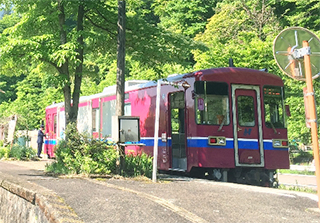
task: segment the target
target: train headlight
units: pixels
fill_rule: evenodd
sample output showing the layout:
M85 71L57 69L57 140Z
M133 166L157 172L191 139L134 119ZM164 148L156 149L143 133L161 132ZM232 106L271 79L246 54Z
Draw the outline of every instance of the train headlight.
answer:
M274 148L287 148L288 146L288 140L286 139L273 139L272 142Z
M208 139L208 144L210 145L225 146L226 144L226 139L225 137L217 136L209 136Z
M281 140L273 140L273 147L277 147L281 146Z

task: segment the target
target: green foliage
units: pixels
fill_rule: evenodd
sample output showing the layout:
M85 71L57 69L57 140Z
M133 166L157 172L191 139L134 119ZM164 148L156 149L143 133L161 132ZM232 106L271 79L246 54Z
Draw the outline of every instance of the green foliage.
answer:
M47 171L52 172L64 174L107 174L115 170L116 160L116 151L112 148L107 148L106 144L102 141L95 140L92 138L78 132L74 124L69 124L65 131L66 136L66 140L62 140L55 151L56 161L50 165L47 169Z
M307 164L311 162L312 162L313 158L313 153L312 151L308 151L298 150L298 153L294 151L292 153L290 150L290 162L293 164Z
M282 23L283 27L290 26L300 26L308 29L315 30L319 30L320 20L319 14L320 6L320 2L317 0L286 0L282 1L275 1L272 3L275 9L275 12L280 22Z
M278 189L279 188L280 189L294 191L309 193L311 193L316 194L317 192L318 191L314 189L301 186L293 186L279 185Z
M19 160L29 160L35 157L36 156L36 152L31 147L27 147L15 144L14 144L11 149L9 155L9 157L15 158Z
M233 1L229 3L224 2L218 5L216 14L211 17L204 33L196 35L196 40L201 41L208 47L207 51L194 50L194 55L196 63L195 66L197 70L205 67L224 67L228 66L229 58L233 58L236 66L257 69L274 67L274 61L272 51L272 42L280 28L272 13L272 8L257 1L254 4L249 1ZM259 21L255 18L261 18Z
M280 173L285 174L292 174L307 175L313 175L314 177L315 173L314 171L302 170L303 171L299 170L295 170L285 169L281 169L277 171Z
M107 146L105 142L94 139L78 132L74 124L69 124L67 127L65 132L67 139L60 142L55 151L56 161L49 165L46 170L50 172L61 174L83 174L87 175L92 174L116 174L117 167L116 164L118 158L118 154L115 148L110 146ZM138 156L127 156L125 159L125 165L123 173L126 176L136 176L140 175L151 176L152 170L152 159L145 154L142 154Z
M10 148L6 147L0 147L0 159L5 158L3 159L8 159L10 154Z
M152 6L156 15L158 15L160 19L159 25L164 28L176 33L182 33L188 36L194 37L196 33L203 32L208 19L214 14L214 9L219 1L217 0L195 0L191 1L177 0L155 0Z
M145 176L151 178L152 174L153 162L152 159L153 158L144 153L136 155L132 155L132 154L126 156L125 159L125 163L123 172L125 176L131 176L129 177L136 176Z

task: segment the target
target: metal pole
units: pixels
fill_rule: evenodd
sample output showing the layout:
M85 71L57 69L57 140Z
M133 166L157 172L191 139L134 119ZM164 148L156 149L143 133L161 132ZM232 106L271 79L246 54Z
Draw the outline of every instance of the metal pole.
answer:
M158 148L158 139L159 125L160 107L160 98L161 80L158 80L157 85L156 105L155 123L154 136L154 141L153 160L153 168L152 181L155 182L157 181L157 166Z
M310 54L306 53L304 56L305 71L306 77L307 90L308 104L308 109L310 113L310 120L307 120L310 122L311 126L312 145L313 147L314 158L316 170L317 189L318 201L318 206L320 209L320 169L319 154L318 133L317 125L316 110L314 97L314 93L312 81L311 66L310 58ZM309 45L308 41L303 41L303 47L308 49Z

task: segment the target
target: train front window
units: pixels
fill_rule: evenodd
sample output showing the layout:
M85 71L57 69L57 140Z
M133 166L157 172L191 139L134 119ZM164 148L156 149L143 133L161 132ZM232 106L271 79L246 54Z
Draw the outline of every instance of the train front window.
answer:
M271 128L284 128L285 126L285 115L283 99L283 88L281 87L269 86L264 86L264 98L265 118L265 123L266 127Z
M196 114L196 124L222 125L228 125L230 121L229 118L229 106L228 87L227 83L221 82L196 81L194 85L195 100Z
M254 105L254 101L253 97L249 96L238 96L237 101L238 121L240 126L246 126L251 127L255 126L255 116Z

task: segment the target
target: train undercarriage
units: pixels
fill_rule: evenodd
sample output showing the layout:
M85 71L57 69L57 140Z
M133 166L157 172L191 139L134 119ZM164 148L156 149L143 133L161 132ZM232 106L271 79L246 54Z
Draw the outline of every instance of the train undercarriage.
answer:
M203 178L217 181L226 182L231 182L235 183L253 185L257 186L272 187L278 187L278 182L276 172L276 170L270 170L259 168L236 168L230 169L208 168L194 168L190 172L190 176L195 177Z

